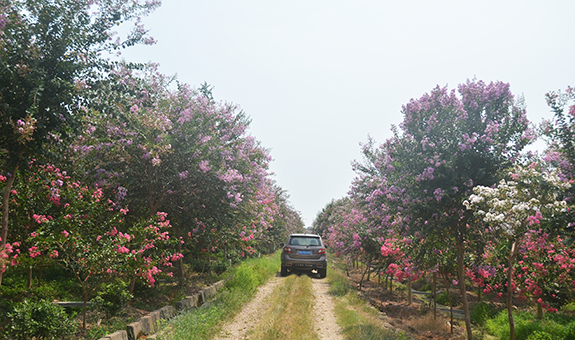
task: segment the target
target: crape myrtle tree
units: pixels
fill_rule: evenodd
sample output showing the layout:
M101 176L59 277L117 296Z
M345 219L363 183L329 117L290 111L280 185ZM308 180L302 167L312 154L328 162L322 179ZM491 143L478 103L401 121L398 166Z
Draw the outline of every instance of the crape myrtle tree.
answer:
M563 175L572 178L573 176L575 161L575 89L569 86L565 92L550 92L546 94L546 100L548 105L554 114L554 121L544 121L540 128L543 135L547 138L548 148L545 152L544 160L556 167L561 169Z
M473 185L490 186L497 182L499 172L513 163L521 150L534 138L520 101L515 103L509 84L498 82L486 83L476 80L470 80L458 86L458 92L439 86L419 99L413 99L402 108L404 119L400 126L401 132L394 127L394 136L378 148L368 144L364 151L366 163L356 169L360 175L362 185L355 189L355 195L365 201L371 216L380 220L382 228L390 226L398 232L413 235L417 238L444 238L440 244L454 244L448 250L457 252L457 280L462 299L468 338L471 339L471 326L465 288L464 264L465 246L475 230L475 220L472 213L466 210L463 202L471 192Z
M96 73L105 70L106 61L98 54L105 51L112 51L139 43L153 43L152 39L146 37L146 32L137 18L148 13L159 5L160 1L103 0L0 0L0 173L8 179L3 181L2 212L2 225L0 235L0 251L4 252L8 237L10 195L16 178L15 174L23 168L30 159L39 157L48 149L44 146L51 140L61 140L73 135L79 118L83 113L77 107L83 96L83 89L90 85ZM115 37L112 29L116 26L132 20L137 22L127 38Z
M26 170L16 173L19 177L25 174L27 178L19 179L14 188L11 213L20 228L12 231L18 239L20 253L12 256L12 265L23 264L31 268L57 264L62 266L75 276L82 291L82 298L84 302L84 327L86 302L92 297L102 283L119 276L128 277L135 274L141 277L150 285L154 285L155 277L164 272L170 273L171 263L182 256L175 252L174 244L177 240L169 237L170 225L165 218L165 213L160 213L153 219L146 219L133 224L126 224L127 209L116 209L113 201L105 199L101 188L85 185L69 176L66 172L51 164L41 165L31 161Z
M573 281L573 251L563 244L561 239L563 219L559 217L569 210L563 194L572 186L569 182L561 179L556 170L546 170L536 163L526 166L516 166L508 171L506 178L493 187L477 186L473 188L473 193L463 204L470 209L486 224L486 236L492 241L492 245L484 257L492 267L500 267L506 275L506 280L499 287L506 286L508 315L510 327L510 338L515 339L515 326L512 311L512 295L517 292L523 297L531 297L537 304L539 317L542 318L542 306L552 311L557 309L549 306L559 307L567 300L566 295L571 289ZM491 275L483 276L487 278L497 278ZM505 259L504 263L500 263L500 259ZM494 290L494 284L488 288Z
M247 134L249 119L236 105L213 101L210 95L190 88L158 73L152 64L137 68L125 63L118 63L109 75L103 90L98 96L88 101L86 110L93 110L83 123L83 134L79 136L73 146L73 157L76 167L82 169L85 176L99 185L121 206L128 206L135 216L152 216L159 210L167 212L174 227L174 234L178 239L191 241L180 245L190 253L197 255L201 252L218 253L223 256L243 256L256 251L253 247L273 225L278 209L268 171L269 155L254 137Z
M289 196L288 191L273 183L274 194L276 203L278 207L278 213L274 218L272 226L264 235L265 238L263 246L268 248L268 250L275 250L276 245L285 241L290 234L295 233L303 233L305 228L300 212L295 209L289 202ZM274 249L269 249L271 245Z

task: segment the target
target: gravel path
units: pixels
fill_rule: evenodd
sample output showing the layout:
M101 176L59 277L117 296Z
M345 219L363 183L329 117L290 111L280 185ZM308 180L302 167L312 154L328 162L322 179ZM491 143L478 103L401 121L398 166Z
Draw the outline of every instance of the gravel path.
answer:
M254 299L247 304L239 314L237 314L233 321L225 326L219 336L214 339L218 340L240 340L247 339L246 333L257 325L261 315L267 306L262 303L265 298L269 295L282 280L280 277L276 276L263 286L259 288Z
M256 326L259 322L260 318L268 306L262 303L266 298L284 280L278 275L263 286L259 288L254 299L246 305L240 313L236 316L232 322L224 326L219 336L214 339L218 340L241 340L248 339L246 334ZM334 310L335 303L331 295L327 294L329 286L326 280L320 280L312 277L312 283L315 300L314 315L309 317L315 317L316 330L319 336L319 340L343 340L340 328L336 321Z
M332 296L328 292L329 286L326 280L312 279L314 292L316 300L314 315L316 319L315 323L317 326L316 330L320 340L343 340L340 327L337 323L334 311L335 303Z

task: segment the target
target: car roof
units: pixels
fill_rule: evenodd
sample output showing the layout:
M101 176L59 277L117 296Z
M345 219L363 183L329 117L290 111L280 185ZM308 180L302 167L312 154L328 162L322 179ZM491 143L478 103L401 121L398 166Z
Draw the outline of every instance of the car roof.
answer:
M290 237L313 237L320 238L320 235L314 234L303 234L299 233L301 234L291 234Z

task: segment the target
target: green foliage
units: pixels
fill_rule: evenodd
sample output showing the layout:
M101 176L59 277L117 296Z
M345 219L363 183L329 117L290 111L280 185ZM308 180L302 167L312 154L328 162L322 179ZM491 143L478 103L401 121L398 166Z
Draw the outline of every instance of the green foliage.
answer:
M446 291L442 293L437 295L436 303L437 301L437 303L442 305L449 306L449 299ZM460 301L460 296L452 291L451 290L450 295L451 299L451 302L453 306L458 305Z
M347 295L351 288L349 281L343 274L338 271L333 270L332 272L330 269L330 274L328 275L328 279L330 286L329 293L334 296L339 296L339 297Z
M501 309L496 307L494 304L485 302L482 301L475 305L472 310L470 314L471 322L472 322L481 326L484 326L487 321L488 320L494 317L499 313Z
M265 262L260 259L251 259L244 262L237 267L232 268L223 275L231 275L232 279L226 282L226 287L232 290L240 290L250 294L255 291L257 287L267 280L271 275L275 274L280 266L278 253Z
M20 340L32 339L34 336L37 340L52 339L65 339L76 332L76 326L74 322L65 312L63 308L53 304L49 301L43 300L36 302L32 302L26 300L15 305L12 311L8 313L8 318L10 322L7 328L7 335L13 339Z
M92 301L96 306L98 308L104 311L109 317L117 315L118 311L133 297L127 290L127 284L123 281L117 280L107 284L106 283L102 284L100 290L97 295Z
M575 317L565 315L558 313L546 313L542 320L538 320L534 314L525 312L514 313L516 340L528 340L533 333L539 332L541 334L533 336L545 336L545 334L550 334L552 339L575 339ZM485 325L486 329L489 333L502 340L509 339L510 332L507 311L503 310L496 317L487 321ZM548 339L544 337L534 339Z
M554 340L554 337L550 334L545 332L535 331L530 335L528 336L527 340Z
M264 257L257 259L251 259L241 263L239 266L231 268L222 275L223 278L232 278L226 282L226 290L219 291L214 301L212 301L208 307L196 309L182 315L176 318L173 323L170 339L179 339L183 340L192 339L212 339L215 334L220 330L222 324L227 320L231 319L235 314L241 310L242 305L249 301L258 286L277 273L280 263L279 252L270 257Z

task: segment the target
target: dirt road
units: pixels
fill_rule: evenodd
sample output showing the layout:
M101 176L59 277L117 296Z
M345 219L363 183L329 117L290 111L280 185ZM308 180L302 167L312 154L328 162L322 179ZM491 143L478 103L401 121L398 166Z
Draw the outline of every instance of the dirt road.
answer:
M268 307L265 299L282 283L285 278L279 277L279 274L263 286L259 288L254 299L245 306L232 322L226 325L216 340L240 340L249 339L247 336L248 332L256 327L259 323L261 316ZM324 279L311 278L314 292L315 306L314 316L315 316L316 331L322 340L344 340L340 333L340 328L336 321L334 310L334 302L332 297L328 293L328 282Z

